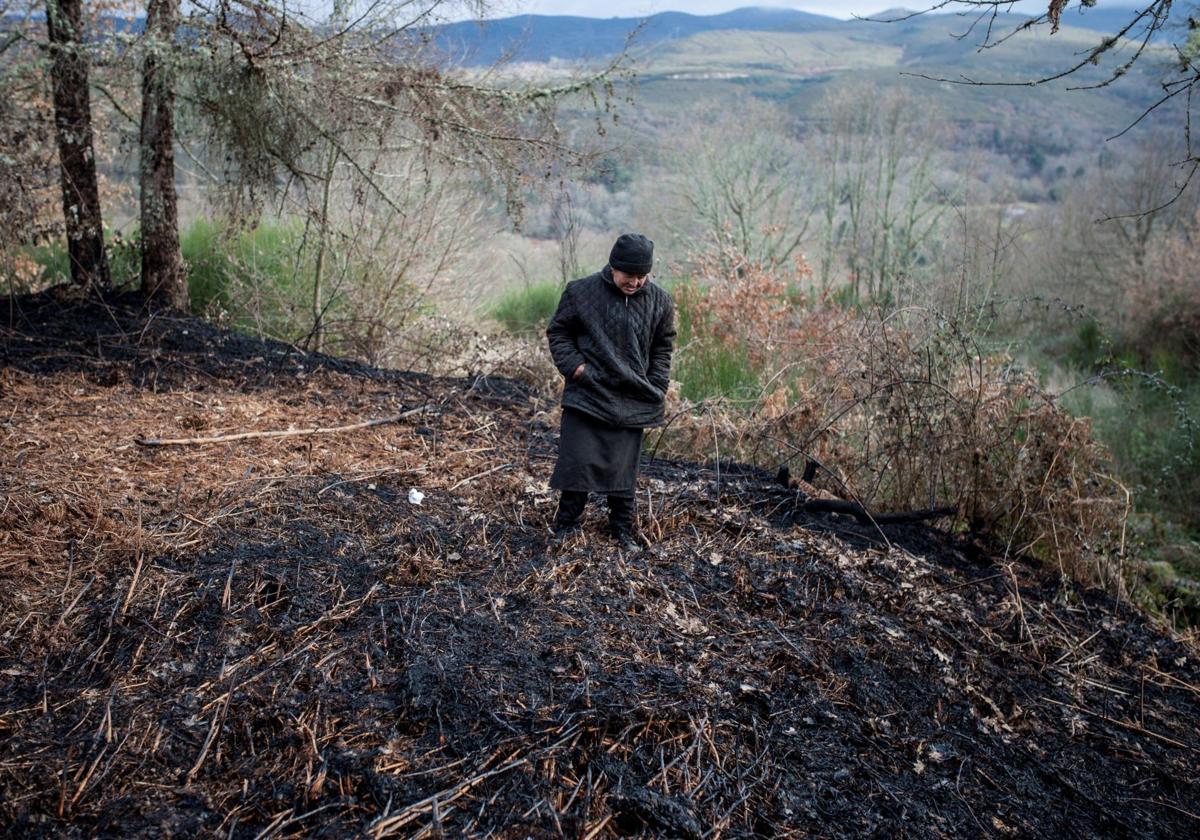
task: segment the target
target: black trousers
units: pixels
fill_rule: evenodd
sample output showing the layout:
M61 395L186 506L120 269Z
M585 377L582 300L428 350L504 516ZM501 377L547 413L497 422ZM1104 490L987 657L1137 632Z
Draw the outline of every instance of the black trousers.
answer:
M614 534L633 534L636 504L634 491L624 493L612 493L606 494L609 516L609 530ZM561 492L554 527L558 529L570 527L576 524L582 516L588 500L589 494L585 491L565 490Z

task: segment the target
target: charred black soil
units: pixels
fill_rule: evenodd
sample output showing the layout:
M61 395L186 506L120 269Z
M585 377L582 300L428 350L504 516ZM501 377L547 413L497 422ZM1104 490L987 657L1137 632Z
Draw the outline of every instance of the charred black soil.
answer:
M554 499L545 486L555 448L554 407L509 379L442 379L375 369L229 333L183 315L146 317L132 298L103 305L61 302L51 294L1 303L0 460L0 606L0 820L11 834L87 836L792 836L1193 836L1200 828L1200 663L1194 643L1171 636L1130 606L1064 581L1058 573L921 525L865 527L845 518L797 513L798 496L752 468L645 461L638 510L650 548L623 556L606 540L598 510L581 536L554 548L545 539ZM342 425L419 409L405 421L342 433L146 448L135 437L203 437L242 431Z

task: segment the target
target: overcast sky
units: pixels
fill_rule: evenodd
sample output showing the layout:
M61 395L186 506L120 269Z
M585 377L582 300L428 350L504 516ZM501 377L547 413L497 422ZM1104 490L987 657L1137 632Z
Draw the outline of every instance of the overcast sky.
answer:
M785 7L847 19L854 15L867 16L885 9L898 7L919 8L928 4L912 0L892 2L888 0L775 0L771 2L755 2L751 0L498 0L492 17L503 17L520 14L575 15L591 17L641 17L665 11L679 11L702 15L715 14L749 6L766 6ZM1015 11L1028 13L1045 12L1049 0L1020 0L1013 4ZM1128 5L1128 3L1110 3L1110 5Z

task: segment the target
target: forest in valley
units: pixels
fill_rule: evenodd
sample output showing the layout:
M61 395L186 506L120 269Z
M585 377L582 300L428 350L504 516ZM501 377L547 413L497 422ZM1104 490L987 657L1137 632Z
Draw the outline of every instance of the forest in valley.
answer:
M1189 2L1058 2L1026 17L1004 2L940 3L848 21L776 8L631 20L499 15L488 3L394 0L292 6L270 0L0 1L0 546L0 780L8 829L72 835L219 833L229 836L761 836L896 833L1180 836L1195 828L1200 564L1200 187L1191 103L1200 75L1200 6ZM546 326L568 282L603 267L615 236L632 230L655 240L654 282L672 293L678 333L663 426L646 431L638 504L647 550L629 558L589 535L557 552L546 544L561 377L546 346Z

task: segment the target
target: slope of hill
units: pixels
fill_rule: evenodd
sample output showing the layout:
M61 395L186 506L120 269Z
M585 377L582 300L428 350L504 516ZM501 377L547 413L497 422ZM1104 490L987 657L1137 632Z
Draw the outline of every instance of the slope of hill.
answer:
M963 24L943 14L892 24L863 21L839 22L836 29L804 31L714 31L688 36L633 55L638 77L635 101L645 114L665 115L697 103L733 108L748 96L774 100L805 120L820 114L813 109L829 94L872 86L882 98L888 90L901 90L933 106L945 120L1015 128L1019 133L1056 132L1087 145L1088 138L1112 135L1160 95L1161 56L1153 50L1124 75L1120 83L1089 91L1067 90L1102 81L1121 58L1085 68L1068 79L1047 85L977 86L953 83L968 79L993 82L1023 82L1054 74L1096 43L1096 34L1066 26L1052 37L1047 29L1025 32L998 47L980 51L976 38L954 38ZM1002 31L1026 19L1019 16L1001 16L995 25Z
M785 28L802 31L834 28L840 24L836 19L789 9L751 7L717 15L701 16L678 12L664 12L645 18L596 18L565 16L526 15L483 21L463 21L438 27L434 30L437 44L449 56L469 65L489 65L505 56L517 61L586 60L599 58L620 52L635 32L638 46L648 46L714 30L770 31Z
M1128 606L961 538L910 525L873 529L798 512L798 494L735 464L645 463L641 516L654 548L621 557L598 532L595 518L577 541L551 550L542 537L554 503L544 485L555 443L552 405L508 379L440 379L370 368L234 335L183 315L145 316L134 298L103 305L71 303L49 294L0 302L4 449L0 450L0 616L0 822L10 835L435 836L1189 836L1200 818L1200 662L1194 643L1165 634ZM384 416L396 422L325 434L144 447L139 436L195 438L257 430L346 425Z
M797 13L749 9L706 18L668 13L649 18L630 51L630 65L637 74L636 109L653 122L695 105L732 108L749 96L776 101L803 119L813 119L815 105L830 93L872 86L878 91L901 88L930 103L946 119L962 124L1010 129L1025 137L1048 131L1088 147L1119 130L1161 96L1161 73L1170 60L1170 52L1155 46L1114 84L1087 91L1067 90L1100 82L1133 53L1131 44L1061 81L1032 88L1025 83L1059 73L1100 41L1097 32L1071 25L1092 17L1071 13L1058 33L1050 36L1048 26L1026 31L990 49L979 48L985 26L970 27L974 18L948 14L926 15L890 24L867 19L846 21ZM467 39L445 47L455 61L495 60L508 48L531 79L564 70L558 63L537 63L553 56L568 61L600 58L621 49L637 21L527 16L478 24L456 24L442 34ZM1009 32L1030 18L1007 13L992 20L993 32ZM1179 121L1168 109L1158 109L1147 123ZM954 84L965 80L1016 83L996 86ZM1111 16L1130 10L1112 9Z
M659 46L642 58L640 65L648 75L668 71L682 64L719 71L751 67L786 74L795 74L799 68L823 64L843 70L873 67L941 75L956 79L968 76L998 80L1035 78L1050 72L1054 55L1072 55L1095 45L1096 37L1085 30L1063 28L1052 37L1047 30L1034 30L993 49L981 52L975 39L954 38L945 18L922 18L895 24L854 21L829 30L772 31L722 30L700 33ZM1010 15L998 18L997 27L1001 30L1018 25L1024 18ZM1080 82L1102 78L1103 68L1094 68L1080 77Z
M813 32L809 33L728 31L718 30L699 34L660 46L647 58L642 70L642 84L661 76L676 78L753 78L765 80L771 78L804 79L848 70L875 67L893 67L900 61L903 50L898 46L872 44L832 32Z
M969 31L979 13L923 15L898 23L878 22L902 18L908 11L898 8L874 14L871 20L846 20L784 8L749 7L721 14L704 16L668 11L641 18L600 18L542 15L525 15L481 21L463 21L435 27L432 31L437 46L455 61L470 65L489 65L502 58L532 62L593 60L620 52L632 34L638 48L647 48L706 32L738 30L748 32L836 32L874 40L893 41L899 32L932 31L942 36ZM1062 18L1064 28L1112 35L1122 30L1132 17L1131 7L1071 8ZM1019 14L1003 14L992 22L996 32L1030 19ZM1158 32L1154 43L1163 46L1176 34L1169 29ZM972 48L978 37L961 42ZM973 29L981 37L984 26ZM1095 34L1088 36L1094 44Z

